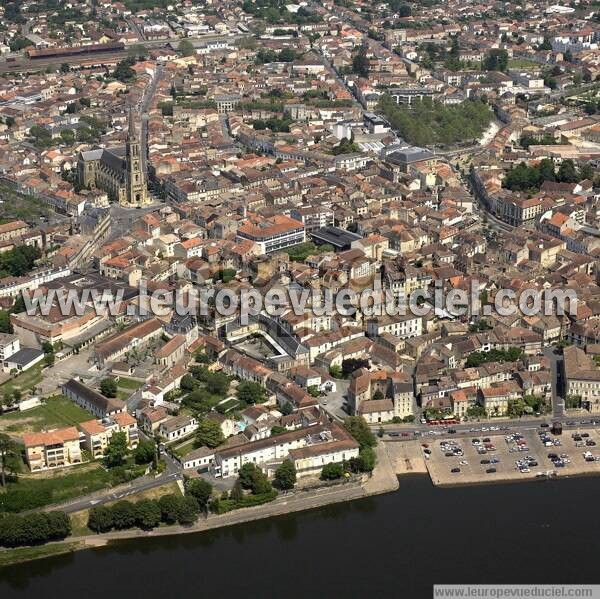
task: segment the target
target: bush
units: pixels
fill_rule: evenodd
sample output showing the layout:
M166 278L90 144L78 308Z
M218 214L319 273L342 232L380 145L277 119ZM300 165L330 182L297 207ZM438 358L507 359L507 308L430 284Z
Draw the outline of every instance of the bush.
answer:
M255 495L246 495L239 499L216 499L211 502L209 507L212 513L221 514L237 509L258 506L273 501L277 496L277 491L273 490L266 493Z
M341 478L344 474L344 469L342 464L336 463L332 463L324 466L321 472L321 480L335 480Z

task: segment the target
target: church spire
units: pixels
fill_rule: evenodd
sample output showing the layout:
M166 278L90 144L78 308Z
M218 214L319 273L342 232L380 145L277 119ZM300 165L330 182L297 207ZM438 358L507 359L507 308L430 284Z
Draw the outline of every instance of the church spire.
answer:
M132 141L136 136L136 131L133 110L132 106L129 106L128 115L128 133L129 141Z

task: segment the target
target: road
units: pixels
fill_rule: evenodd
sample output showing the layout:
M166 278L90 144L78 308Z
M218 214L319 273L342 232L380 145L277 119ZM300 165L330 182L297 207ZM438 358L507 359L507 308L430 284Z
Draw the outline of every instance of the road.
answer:
M79 498L70 503L56 506L51 506L51 509L63 511L67 513L74 513L126 498L131 496L181 479L182 477L181 473L166 473L155 478L151 479L144 477L132 482L127 488L102 495L92 495Z
M159 487L171 482L182 480L183 476L180 464L164 451L161 451L161 457L164 461L166 466L165 471L159 475L154 477L147 475L132 481L126 485L122 485L118 488L99 492L77 498L70 502L55 506L50 506L50 509L59 509L68 513L73 513L129 497L133 495ZM141 440L148 440L148 437L141 431L139 433Z

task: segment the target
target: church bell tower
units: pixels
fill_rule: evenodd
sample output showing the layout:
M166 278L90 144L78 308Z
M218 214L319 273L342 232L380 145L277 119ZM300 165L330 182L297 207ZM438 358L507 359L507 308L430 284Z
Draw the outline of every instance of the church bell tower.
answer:
M148 203L149 199L145 177L143 170L140 149L140 137L136 129L133 115L133 111L130 107L128 117L128 133L126 145L127 181L127 204L138 206Z

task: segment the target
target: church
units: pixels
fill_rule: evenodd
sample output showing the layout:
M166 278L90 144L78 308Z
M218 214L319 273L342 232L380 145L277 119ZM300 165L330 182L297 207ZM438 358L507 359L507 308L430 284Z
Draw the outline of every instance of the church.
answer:
M104 190L108 195L110 199L126 207L136 207L150 203L151 199L148 193L145 174L143 170L140 152L140 137L136 129L133 117L133 113L130 109L128 119L128 133L125 147L109 148L97 148L79 153L78 161L78 176L80 184L86 188L98 188Z

